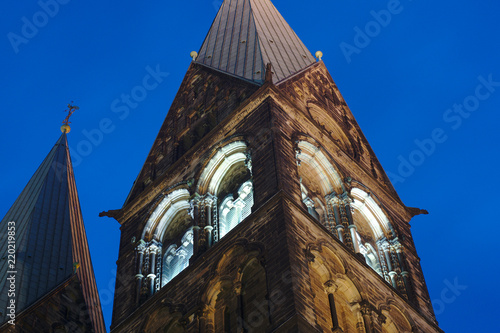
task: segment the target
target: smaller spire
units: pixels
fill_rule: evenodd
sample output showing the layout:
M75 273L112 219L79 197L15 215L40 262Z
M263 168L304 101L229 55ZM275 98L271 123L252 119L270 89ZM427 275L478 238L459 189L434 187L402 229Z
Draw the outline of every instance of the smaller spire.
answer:
M75 105L72 105L73 101L67 105L68 109L64 111L66 112L67 110L68 114L64 120L63 119L63 124L60 129L61 129L61 132L65 133L69 133L71 129L69 125L70 124L69 119L73 113L77 110L79 110L79 107Z

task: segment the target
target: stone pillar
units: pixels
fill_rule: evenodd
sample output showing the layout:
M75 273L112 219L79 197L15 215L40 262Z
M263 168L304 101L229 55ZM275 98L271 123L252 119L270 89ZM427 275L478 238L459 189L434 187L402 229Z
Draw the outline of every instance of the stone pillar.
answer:
M205 236L207 240L207 247L209 248L211 247L213 243L213 239L212 234L213 227L208 225L209 226L205 226L205 228L204 228L206 236Z
M234 293L236 297L236 314L237 332L245 332L243 313L243 306L242 287L241 282L237 282L234 286Z
M198 246L199 242L199 229L200 231L199 222L199 210L197 198L194 199L190 201L191 211L191 215L193 219L193 258L197 257L199 250Z
M208 305L202 305L200 309L199 309L197 313L198 317L199 331L201 333L215 333L214 330L214 325L212 317L215 310L210 306Z
M143 272L143 266L145 246L145 241L141 240L140 239L139 244L136 248L136 268L137 274L135 275L136 283L136 303L138 306L140 302L141 292L144 277Z
M364 322L365 329L366 333L374 333L373 329L372 320L372 309L373 307L367 301L363 301L360 305L360 311L362 315Z
M194 230L193 253L193 259L194 259L218 241L218 228L217 205L217 198L213 195L209 193L202 196L198 195L192 200L194 224L195 226Z
M404 287L408 298L411 302L413 300L410 283L409 273L407 270L404 253L403 252L403 248L401 244L397 241L394 246L394 247L396 251L399 264L399 265L401 269L401 274L403 281Z
M361 333L365 333L366 331L366 329L365 324L363 316L361 312L361 303L355 303L351 305L351 310L356 317L357 318L357 322L356 327L358 332Z
M350 224L349 227L350 232L354 250L355 253L359 253L360 251L357 236L357 228L354 224Z
M156 278L160 276L161 258L159 254L161 251L161 245L157 242L153 240L149 244L147 250L149 257L149 271L147 276L148 282L148 292L149 296L153 295L159 288L159 280Z
M388 272L392 286L396 289L398 289L397 286L397 274L393 269L390 252L390 247L389 243L386 241L382 243L382 248L386 262L387 266L389 272Z
M340 327L339 328L339 323L336 308L334 296L334 294L338 287L335 283L334 281L330 280L326 282L325 281L324 287L328 297L332 322L332 332L340 332L342 331Z
M350 211L350 205L349 203L351 199L349 198L346 192L339 196L339 208L342 224L344 228L348 228L353 224L352 215ZM344 243L350 248L354 251L355 247L354 246L356 239L351 236L351 233L344 233Z
M337 218L338 212L336 214L334 206L335 204L335 192L333 192L325 197L326 204L327 210L327 217L328 229L329 229L331 233L335 235L335 231L337 224ZM337 206L337 211L338 211L338 207Z

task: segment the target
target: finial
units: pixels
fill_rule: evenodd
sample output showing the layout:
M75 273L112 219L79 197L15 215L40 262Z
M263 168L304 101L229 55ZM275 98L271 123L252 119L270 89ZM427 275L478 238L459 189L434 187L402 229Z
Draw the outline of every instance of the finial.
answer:
M77 110L79 110L79 108L80 107L70 104L74 102L72 100L71 103L68 104L68 109L64 112L68 111L68 115L66 117L62 122L63 124L60 129L61 129L61 132L65 133L69 133L71 129L69 125L70 122L69 121L70 116Z
M190 54L191 57L193 61L195 61L198 55L199 54L195 51L192 51Z
M316 58L318 58L319 61L321 61L323 56L323 53L321 51L317 51L315 54Z

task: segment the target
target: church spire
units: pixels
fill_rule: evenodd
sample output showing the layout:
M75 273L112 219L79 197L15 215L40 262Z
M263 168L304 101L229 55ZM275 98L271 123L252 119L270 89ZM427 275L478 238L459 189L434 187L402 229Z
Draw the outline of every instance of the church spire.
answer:
M14 226L15 263L4 258L0 259L0 325L12 319L6 305L15 300L16 326L21 327L35 317L52 315L47 304L57 304L56 307L67 308L69 314L74 310L77 317L71 319L72 327L92 328L96 332L105 332L105 328L86 237L67 140L69 127L66 123L61 129L62 134L0 223L2 230L2 248L6 250L8 240L6 231L9 226ZM15 276L15 293L10 294L7 277ZM67 326L69 318L57 318L57 325ZM86 319L80 323L83 317L77 318L83 315ZM68 304L63 303L70 299Z
M225 0L222 5L202 45L195 62L261 84L265 81L265 70L268 63L272 63L273 73L273 83L281 81L305 68L315 62L314 58L274 6L269 0Z

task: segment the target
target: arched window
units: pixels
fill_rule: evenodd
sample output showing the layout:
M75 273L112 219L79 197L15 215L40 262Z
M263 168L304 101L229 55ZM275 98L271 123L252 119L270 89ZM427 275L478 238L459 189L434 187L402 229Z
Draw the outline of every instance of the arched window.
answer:
M191 227L181 238L179 243L175 242L167 246L167 248L164 254L164 259L162 273L162 286L169 282L171 280L183 270L189 266L189 260L193 254L193 232Z
M302 200L310 215L327 227L331 229L333 222L328 220L327 197L333 193L343 193L344 189L341 178L336 170L330 162L326 154L318 147L306 141L298 141L296 147L296 155Z
M363 255L367 264L380 275L383 276L383 273L380 265L380 261L378 253L376 249L376 245L374 246L368 242L364 241L358 232L356 232L357 240L360 253Z
M208 239L208 244L217 241L248 216L254 203L252 175L251 174L251 159L245 141L233 141L218 149L206 165L201 175L197 186L198 192L200 198L210 198L210 200L205 200L203 224L212 228L212 235L213 239Z
M223 200L220 206L219 217L219 234L221 238L249 215L254 202L253 195L253 185L251 180L250 180L243 183L237 191L237 198L235 199L233 194L228 194Z
M313 193L307 189L305 185L301 183L301 193L302 201L307 207L309 214L317 220L322 223L324 223L326 219L326 212L324 206L323 200L321 199L321 195L317 194L318 193Z
M146 299L170 281L189 265L189 260L193 254L193 220L188 211L190 207L190 195L188 189L176 189L166 195L159 203L149 217L136 250L137 278L137 299L139 303Z
M380 275L384 277L384 271L381 265L380 250L378 245L384 240L389 232L390 228L389 222L382 210L370 195L364 191L358 188L351 189L351 195L354 200L351 204L353 211L352 215L356 229L356 240L359 251L364 257L367 264Z

